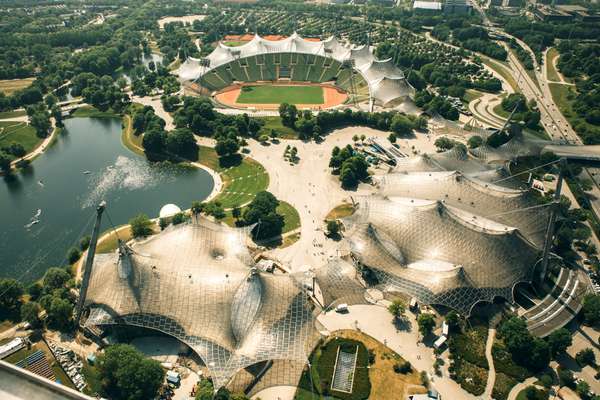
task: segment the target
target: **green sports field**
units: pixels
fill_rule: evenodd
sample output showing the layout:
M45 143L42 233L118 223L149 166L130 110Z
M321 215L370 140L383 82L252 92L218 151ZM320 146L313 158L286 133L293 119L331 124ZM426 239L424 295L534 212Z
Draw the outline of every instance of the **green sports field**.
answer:
M236 103L243 104L278 104L282 103L295 104L324 104L323 88L319 86L296 86L292 85L288 86L280 85L271 86L267 85L260 85L256 86L246 86L241 90Z

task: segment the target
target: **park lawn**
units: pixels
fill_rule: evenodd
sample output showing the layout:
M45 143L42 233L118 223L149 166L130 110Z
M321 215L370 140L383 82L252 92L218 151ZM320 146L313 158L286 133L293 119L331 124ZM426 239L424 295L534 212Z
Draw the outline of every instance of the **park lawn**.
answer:
M560 82L561 80L557 70L555 69L554 64L554 60L559 56L559 52L554 48L550 48L547 53L546 62L547 76L550 81Z
M334 208L326 215L325 221L338 219L350 216L356 211L353 205L349 203L344 203L339 205Z
M143 134L135 135L132 126L132 119L129 114L125 114L122 118L122 134L121 139L123 144L130 150L138 155L145 156L145 155L142 143L143 139Z
M218 157L214 148L203 146L199 146L199 162L219 173L223 182L223 188L221 192L214 200L221 203L222 207L226 209L244 206L254 199L255 195L259 192L267 189L269 182L269 178L268 174L262 165L251 158L239 155L223 158Z
M282 230L283 234L294 230L300 228L301 224L300 217L298 211L290 204L284 201L280 201L280 203L276 210L278 214L283 215L285 224Z
M228 41L223 44L227 46L234 47L241 46L249 42L243 41Z
M13 118L21 117L26 115L26 111L24 110L18 110L16 111L10 111L0 112L0 119Z
M241 91L236 101L241 104L278 104L282 103L295 104L324 104L323 89L319 86L273 85L258 85L256 86L244 86Z
M118 240L119 238L125 242L127 242L132 239L131 229L128 227L119 231L118 235L113 230L108 237L97 244L96 253L110 253L114 251L118 248ZM100 237L102 238L108 231L101 234ZM115 229L119 229L123 226L120 226Z
M4 122L0 121L0 148L10 145L13 142L21 144L26 149L24 150L28 153L35 149L43 139L38 137L34 128L24 122L16 122L6 121Z
M17 91L25 88L30 86L35 79L36 78L26 78L22 79L0 80L0 91L7 95L9 95Z
M584 118L580 116L573 110L572 105L574 100L578 95L578 94L574 86L565 84L549 83L549 87L554 101L571 126L573 127L581 125L587 127L590 132L597 131L598 127L587 122Z
M520 92L518 85L516 81L509 70L503 65L485 56L481 56L483 63L496 72L506 80L515 92Z
M270 135L271 130L276 130L278 138L287 139L297 139L298 135L296 131L289 127L283 125L281 121L281 117L277 116L271 116L267 117L260 117L259 119L265 123L259 132L259 135Z
M400 356L389 348L366 334L352 330L335 331L335 337L361 342L364 346L375 354L375 362L368 369L368 378L370 382L370 389L369 400L405 399L410 394L419 394L426 393L427 389L423 386L419 372L415 370L408 374L395 373L393 367L395 363L405 361ZM325 398L318 395L318 387L312 390L307 370L303 374L295 396L295 400L310 400ZM311 362L316 359L317 364L312 364L313 380L318 386L319 378L319 362L322 361L319 356L321 351L318 347L311 356ZM330 399L340 398L336 395L335 397L326 397ZM330 365L331 373L333 372L333 365ZM356 399L361 399L357 395Z
M463 97L464 102L469 103L472 101L477 99L483 96L483 93L477 90L471 89L467 89L464 96Z
M73 117L80 117L101 118L119 118L120 115L110 110L104 111L99 110L92 106L84 106L76 109L71 115Z

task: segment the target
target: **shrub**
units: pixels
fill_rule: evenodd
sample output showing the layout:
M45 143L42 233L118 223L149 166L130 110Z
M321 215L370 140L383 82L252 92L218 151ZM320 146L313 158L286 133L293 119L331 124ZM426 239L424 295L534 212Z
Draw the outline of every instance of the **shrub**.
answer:
M135 238L144 237L148 236L152 234L152 221L144 214L140 214L135 217L129 220L129 224L131 228L132 234Z
M67 259L69 264L73 264L79 260L81 256L81 253L79 249L75 247L71 247L73 248L70 248L67 254Z
M591 348L587 348L580 351L576 354L576 360L581 366L594 365L596 361L595 359L595 355L592 349Z
M407 374L411 372L412 370L412 365L407 361L402 361L404 362L399 362L394 364L393 368L396 373Z

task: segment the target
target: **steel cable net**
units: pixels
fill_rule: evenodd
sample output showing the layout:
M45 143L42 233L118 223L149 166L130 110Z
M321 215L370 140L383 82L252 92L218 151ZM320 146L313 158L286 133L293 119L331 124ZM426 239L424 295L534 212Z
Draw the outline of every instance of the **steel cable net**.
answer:
M515 229L474 215L436 201L388 199L372 197L358 199L359 208L353 216L343 219L347 230L345 235L353 255L361 265L373 272L382 290L403 292L415 297L424 303L448 306L468 315L475 304L480 301L491 301L498 296L512 300L512 289L517 282L530 281L534 265L538 259L538 250Z
M511 189L468 176L456 171L446 172L418 172L406 174L396 173L385 175L380 181L380 195L387 196L441 201L446 204L518 229L524 236L538 247L542 246L549 216L549 207L540 207L540 200L536 193L529 190Z
M309 287L313 287L313 278L316 283L313 294L319 303L326 309L341 303L356 304L363 304L367 303L365 296L365 288L359 281L357 270L351 263L340 258L328 259L326 264L313 270L295 274L294 277L300 282Z
M501 180L500 186L512 188L518 188L524 186L518 180L509 178L510 174L505 167L504 163L488 163L471 156L465 148L461 146L457 146L445 152L430 154L424 154L399 160L394 170L395 173L431 172L450 171L460 171L466 176L490 183Z
M503 162L513 160L520 157L531 156L539 156L542 152L543 148L551 143L551 142L538 139L523 133L517 134L505 143L495 148L485 144L469 151L473 156L485 162Z
M253 261L246 245L248 229L233 229L202 219L194 222L173 226L120 254L99 254L94 261L87 297L85 303L91 310L85 325L126 324L155 329L175 337L188 345L202 358L213 377L216 388L224 386L238 370L261 361L280 359L306 361L314 329L314 319L308 297L291 276L260 273L253 266Z

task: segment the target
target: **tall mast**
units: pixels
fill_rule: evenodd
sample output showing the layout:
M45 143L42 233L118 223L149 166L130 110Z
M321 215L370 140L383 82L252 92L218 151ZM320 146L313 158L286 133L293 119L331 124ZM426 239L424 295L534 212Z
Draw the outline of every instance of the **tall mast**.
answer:
M102 201L96 209L96 219L92 234L91 240L89 246L85 263L85 267L79 296L76 308L76 316L75 321L77 326L79 326L90 278L93 263L95 255L102 214L106 207L106 202Z
M566 167L566 159L561 157L559 164L560 169L555 192L551 207L551 211L543 249L542 266L539 275L540 284L542 283L546 275L548 265L550 249L553 241L554 233L554 227L556 219L556 216L560 206L560 198L564 176L564 171Z

